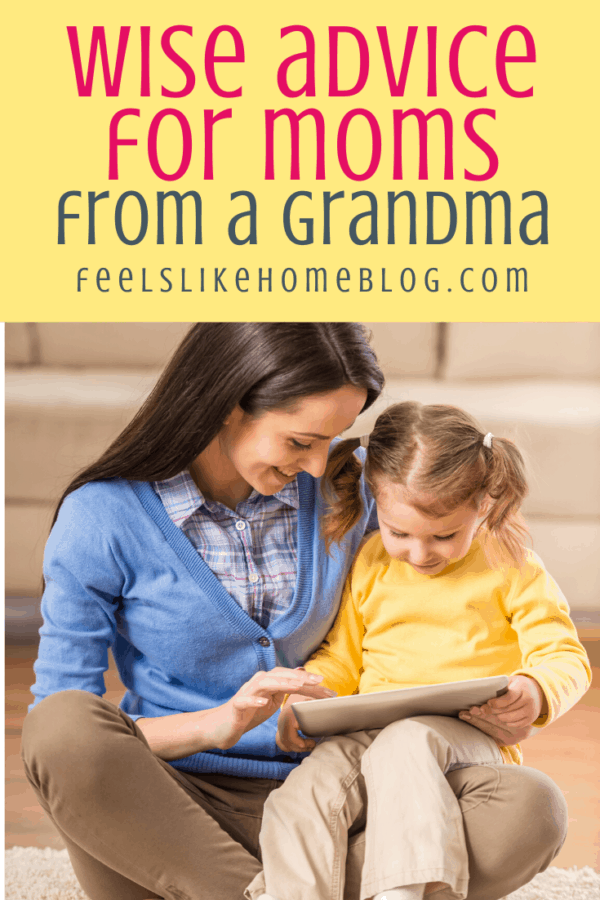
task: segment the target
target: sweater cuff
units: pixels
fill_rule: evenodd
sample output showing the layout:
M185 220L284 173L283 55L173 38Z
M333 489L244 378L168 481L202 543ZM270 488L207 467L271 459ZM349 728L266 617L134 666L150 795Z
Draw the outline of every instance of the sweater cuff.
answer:
M541 728L547 725L552 721L551 704L544 685L540 679L536 678L532 672L524 669L520 669L512 673L513 676L521 675L529 678L535 682L542 692L548 711L548 712L540 714L540 716L532 723L532 727Z

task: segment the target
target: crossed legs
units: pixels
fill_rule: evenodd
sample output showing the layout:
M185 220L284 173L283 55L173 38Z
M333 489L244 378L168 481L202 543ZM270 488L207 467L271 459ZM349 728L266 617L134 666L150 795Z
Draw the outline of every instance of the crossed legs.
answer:
M245 885L260 870L258 842L264 798L282 782L213 775L197 776L180 773L152 753L141 731L131 719L107 701L85 691L65 691L46 698L26 717L23 732L23 757L27 775L42 805L65 841L76 875L91 900L145 900L158 897L167 900L242 900Z

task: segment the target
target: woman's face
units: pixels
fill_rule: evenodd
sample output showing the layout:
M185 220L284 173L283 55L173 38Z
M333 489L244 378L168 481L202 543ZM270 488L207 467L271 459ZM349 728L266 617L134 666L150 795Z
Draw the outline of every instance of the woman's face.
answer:
M332 439L351 426L366 402L367 390L351 385L347 385L332 392L309 396L300 400L288 410L274 410L255 417L245 414L238 406L229 416L217 438L221 453L232 468L248 485L265 495L271 495L279 491L303 470L318 478L324 473L330 444Z

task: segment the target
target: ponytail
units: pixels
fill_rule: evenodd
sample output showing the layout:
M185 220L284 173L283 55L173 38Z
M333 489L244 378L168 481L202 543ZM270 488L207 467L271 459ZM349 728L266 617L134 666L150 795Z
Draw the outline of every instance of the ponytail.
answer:
M362 472L362 466L354 451L360 446L360 438L342 440L335 446L329 457L323 481L323 493L329 504L329 509L323 519L321 532L328 553L332 543L338 543L344 536L358 521L362 513L363 506L360 494L360 480Z
M512 564L518 567L523 564L525 557L525 546L530 535L519 509L528 491L523 457L513 442L503 438L493 438L490 442L490 446L482 448L486 458L486 479L483 487L485 492L492 500L492 505L481 529L481 543L490 564Z

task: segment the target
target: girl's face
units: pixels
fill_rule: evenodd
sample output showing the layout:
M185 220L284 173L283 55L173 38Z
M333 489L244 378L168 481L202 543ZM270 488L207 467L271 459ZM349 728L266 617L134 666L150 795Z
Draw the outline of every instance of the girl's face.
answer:
M432 575L440 573L446 566L463 558L468 552L476 533L488 510L487 501L478 505L470 501L446 515L433 518L425 515L407 502L406 493L403 486L387 483L378 487L377 498L377 510L383 544L391 557L409 563L417 573Z
M249 485L264 495L271 495L279 491L303 470L317 478L324 474L331 440L351 426L366 402L367 390L351 385L347 385L334 391L304 398L287 411L274 410L255 417L247 415L238 406L230 415L217 438L221 452L233 471Z

